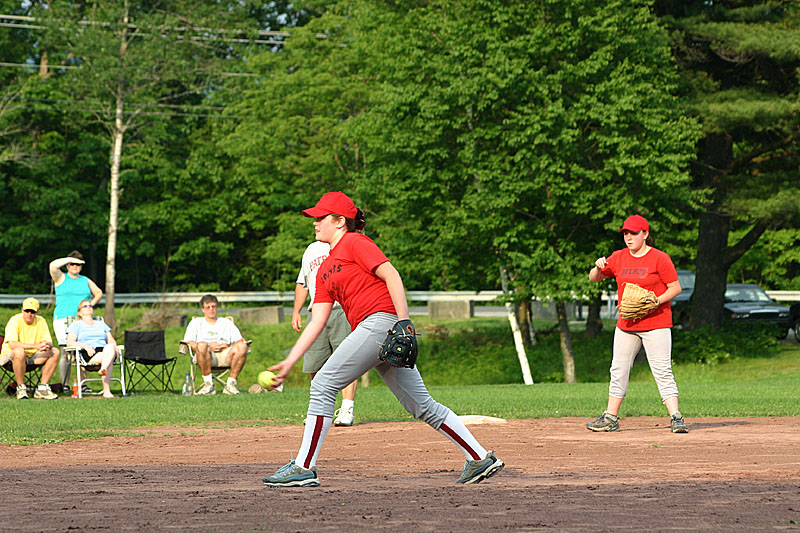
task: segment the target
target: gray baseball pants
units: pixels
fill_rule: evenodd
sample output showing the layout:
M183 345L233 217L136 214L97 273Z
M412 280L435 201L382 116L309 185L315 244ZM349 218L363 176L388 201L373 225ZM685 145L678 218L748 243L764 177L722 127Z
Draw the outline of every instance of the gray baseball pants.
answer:
M438 430L452 410L432 399L417 369L393 367L379 360L378 355L380 346L384 341L387 333L398 319L395 315L379 312L365 318L338 347L318 372L311 383L308 415L316 416L333 417L337 392L374 367L388 387L395 395L406 410L416 418L424 421Z

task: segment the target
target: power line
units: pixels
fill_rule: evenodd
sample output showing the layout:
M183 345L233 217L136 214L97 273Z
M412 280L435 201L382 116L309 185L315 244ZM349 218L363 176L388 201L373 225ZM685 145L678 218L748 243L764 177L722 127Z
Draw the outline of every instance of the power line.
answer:
M33 63L22 63L0 62L0 66L16 68L27 68L35 70L40 70L40 65ZM219 74L223 77L261 77L260 75L252 73L224 72ZM65 69L80 69L85 67L80 66L56 64L48 64L45 68L54 70Z
M0 27L43 30L48 27L32 24L26 24L26 22L37 22L36 17L0 14ZM266 39L230 38L219 38L199 36L192 36L190 40L201 41L207 41L220 40L224 42L281 45L285 44L284 40ZM237 30L220 29L201 27L192 28L184 27L166 27L161 29L167 31L186 32L190 30L215 34L228 34L239 35L248 33L248 30L241 29ZM290 33L285 31L263 30L255 30L257 35L267 37L290 37ZM77 21L80 26L104 26L109 27L117 24L107 22L87 21ZM314 35L319 39L327 39L328 35L324 33L318 33ZM133 30L140 30L136 24L128 23L126 27ZM10 20L15 22L5 22L4 19ZM63 26L58 29L67 29ZM147 35L145 32L138 35Z
M14 67L38 69L41 66L33 63L16 63L0 62L0 66ZM75 66L62 65L52 66L49 65L48 68L59 69L77 69L81 67Z
M143 104L133 103L129 103L125 106L145 108L152 107L160 108L183 109L188 108L210 110L223 110L227 107L221 106L210 106L187 104L165 104L147 103ZM18 97L13 97L11 101L24 101L50 103L76 103L94 105L102 105L102 102L89 100L75 99L34 98Z
M196 109L213 111L228 109L221 106L188 105L180 104L133 104L125 104L124 108L136 110L123 110L123 115L157 116L170 117L189 117L235 119L253 118L253 115L239 115L185 112L140 111L141 109L152 108L181 109ZM34 105L25 105L25 102L55 105L63 103L76 104L69 109L73 111L88 113L111 113L115 111L110 108L79 107L84 104L93 105L102 105L102 102L82 100L22 98L16 97L10 100L23 103L15 106L19 108L32 108Z

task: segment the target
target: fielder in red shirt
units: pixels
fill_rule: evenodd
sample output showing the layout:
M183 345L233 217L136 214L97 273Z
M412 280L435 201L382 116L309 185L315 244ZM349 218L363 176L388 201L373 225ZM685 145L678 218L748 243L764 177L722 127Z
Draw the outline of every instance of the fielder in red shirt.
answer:
M668 254L653 247L648 220L639 215L634 215L627 218L619 232L623 233L626 248L615 252L608 258L600 257L589 273L589 279L596 282L612 277L616 278L618 289L618 300L622 299L627 283L634 283L655 293L659 304L651 313L640 319L632 320L618 319L615 331L607 409L599 418L587 424L587 428L593 431L619 431L619 410L628 388L629 376L636 355L643 345L652 372L669 415L672 433L688 433L688 428L678 408L678 391L672 371L671 358L671 336L672 318L670 300L681 293L681 289L676 270Z

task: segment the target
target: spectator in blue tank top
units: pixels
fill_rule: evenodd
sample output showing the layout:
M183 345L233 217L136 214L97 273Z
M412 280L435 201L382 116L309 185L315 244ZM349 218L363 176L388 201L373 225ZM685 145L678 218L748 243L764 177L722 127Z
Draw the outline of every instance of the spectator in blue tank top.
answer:
M53 315L53 328L59 345L64 346L67 342L67 329L69 322L77 316L79 302L84 299L89 300L92 306L96 306L103 294L102 290L88 277L80 275L85 262L81 252L73 251L65 257L53 260L49 266L49 271L54 284L54 289L56 297L56 305ZM62 352L62 357L60 363L60 377L64 386L68 386L71 365ZM68 267L66 274L61 270L64 266Z

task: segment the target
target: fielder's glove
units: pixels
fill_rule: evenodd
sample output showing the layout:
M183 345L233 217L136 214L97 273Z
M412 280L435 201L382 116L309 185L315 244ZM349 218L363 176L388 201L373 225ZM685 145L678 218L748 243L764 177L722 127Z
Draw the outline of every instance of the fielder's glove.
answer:
M619 311L620 317L626 320L634 320L643 318L659 306L658 300L654 292L643 288L637 284L627 283L625 286L622 298L619 305Z
M417 343L414 326L411 321L406 319L398 321L388 332L385 340L381 347L378 357L381 360L392 366L414 368L418 352Z

